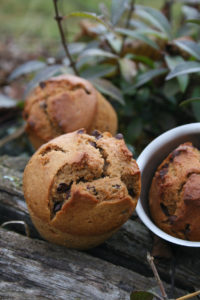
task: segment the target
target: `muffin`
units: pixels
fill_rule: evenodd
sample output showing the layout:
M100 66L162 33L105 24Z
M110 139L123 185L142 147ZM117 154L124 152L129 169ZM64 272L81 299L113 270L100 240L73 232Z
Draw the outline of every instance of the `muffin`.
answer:
M149 203L151 215L157 226L161 228L164 231L173 236L183 239L193 241L200 241L200 151L189 142L182 144L171 153L168 156L160 165L154 175L151 186L149 196Z
M35 150L43 144L56 137L65 133L71 132L84 127L89 134L95 129L103 132L107 131L114 135L116 134L117 126L117 115L110 103L94 88L90 82L74 75L64 75L60 76L54 77L39 84L26 99L23 117L26 121L26 131Z
M136 162L132 157L132 153L127 148L124 142L122 134L117 134L115 138L108 132L102 134L95 130L92 135L85 134L85 130L81 129L74 132L62 135L41 146L34 154L25 168L23 182L24 194L33 223L43 238L51 242L66 246L66 247L80 249L87 249L95 246L101 243L115 232L129 218L136 206L140 191L140 172Z

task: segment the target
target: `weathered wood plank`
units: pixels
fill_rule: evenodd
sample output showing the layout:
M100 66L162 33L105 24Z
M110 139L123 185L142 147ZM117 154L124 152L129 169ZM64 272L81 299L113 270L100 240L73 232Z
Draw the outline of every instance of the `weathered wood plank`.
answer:
M97 300L108 299L129 299L131 290L146 290L155 286L156 284L154 279L145 277L137 273L96 258L92 257L86 253L79 251L71 250L42 241L31 239L13 232L9 232L4 229L0 229L0 299L31 299L69 299L93 299ZM186 292L180 290L176 290L176 294L182 295ZM166 289L169 291L169 285L165 284Z
M146 253L152 249L152 236L144 225L136 218L134 218L125 223L120 230L102 245L87 252L91 255L98 257L117 265L120 265L143 275L148 276L152 276L152 273L146 260ZM14 219L23 220L31 227L31 237L39 237L31 222L23 197L21 182L22 177L23 163L25 164L27 160L25 158L24 162L19 163L19 159L4 157L0 159L0 222L2 222ZM194 254L193 252L188 250L188 254L186 255L182 248L173 247L172 249L175 253L176 269L175 276L175 286L191 291L200 287L200 251ZM171 271L170 262L161 260L157 264L161 277L161 278L170 283L171 277ZM15 226L15 230L21 231L21 227Z

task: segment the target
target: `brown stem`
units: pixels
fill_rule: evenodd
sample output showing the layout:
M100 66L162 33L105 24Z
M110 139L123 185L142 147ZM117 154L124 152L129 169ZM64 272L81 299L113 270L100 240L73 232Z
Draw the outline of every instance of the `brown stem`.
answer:
M171 21L172 13L172 7L174 0L165 0L163 7L161 8L161 12L165 15L168 20Z
M4 146L7 143L21 136L25 131L25 124L22 125L22 126L18 128L15 132L7 136L6 136L0 140L0 148Z
M18 220L11 220L13 221L8 221L3 223L3 224L0 225L0 227L3 227L1 228L5 227L10 224L20 224L24 226L26 235L28 237L30 237L30 231L29 227L26 223L26 222Z
M186 295L176 299L177 300L182 300L189 299L198 295L200 295L200 290L198 291L197 291L193 293Z
M130 7L128 15L126 21L125 27L127 30L130 26L130 23L131 19L134 9L135 0L132 0L130 4ZM126 38L126 37L124 34L122 41L121 54L123 53L124 46Z
M154 259L153 256L150 255L150 253L147 253L147 259L149 263L154 274L156 280L159 286L163 299L163 300L167 300L168 299L167 295L165 291L165 289L159 275L155 265L154 263Z
M70 53L68 47L65 37L64 31L63 30L62 23L63 17L59 15L58 6L57 4L58 0L53 0L54 4L55 12L55 19L57 22L61 39L66 55L68 58L70 62L70 64L73 69L75 74L78 75L80 75L79 74L76 68L75 62L74 62Z

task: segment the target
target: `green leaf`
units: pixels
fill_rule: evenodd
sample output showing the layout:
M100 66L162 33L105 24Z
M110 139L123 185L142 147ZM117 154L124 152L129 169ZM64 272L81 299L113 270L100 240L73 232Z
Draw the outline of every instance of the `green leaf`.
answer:
M119 60L120 71L123 77L127 82L131 82L133 78L134 77L136 76L138 71L137 72L137 67L135 63L131 60L127 58L123 58Z
M130 300L153 300L154 296L152 293L143 291L134 291L136 292L132 292L130 296Z
M111 74L116 71L117 66L115 65L103 64L99 64L101 65L95 65L90 67L86 67L88 68L80 72L80 76L86 79L93 79L110 75Z
M105 79L93 79L95 80L91 80L92 84L101 92L104 94L109 96L115 100L117 100L120 104L124 105L125 103L123 97L123 96L120 90L109 81Z
M109 58L114 58L114 59L118 58L118 56L112 53L99 49L95 48L97 49L89 49L84 51L79 57L80 58L84 57L85 56L99 56L97 57L101 56Z
M167 99L171 102L176 104L176 101L173 100L176 100L175 95L180 92L180 88L179 85L178 85L176 80L170 80L165 82L162 90L164 95L166 95Z
M181 92L184 93L189 83L189 77L186 73L185 75L181 75L177 77L179 84Z
M131 151L134 157L136 156L136 151L133 145L126 143L127 148Z
M175 67L181 63L185 61L184 60L182 57L178 56L171 57L166 55L165 58L165 60L168 66L171 71L174 70ZM181 75L177 76L177 79L179 83L180 89L182 92L186 92L185 91L188 85L189 81L189 77L186 73L185 75Z
M196 42L187 40L174 40L173 43L177 45L180 48L187 52L194 57L199 60L200 60L200 47Z
M122 45L122 40L120 36L116 36L116 34L111 33L113 32L108 32L103 36L105 37L107 42L112 48L116 53L120 53Z
M178 65L170 72L166 78L166 80L168 80L172 78L176 77L180 75L192 73L195 73L200 72L200 63L196 62L183 62Z
M142 118L138 117L135 117L130 123L127 128L126 133L127 137L129 141L133 142L138 138L139 138L142 133L143 126L143 122Z
M144 28L146 29L136 29L135 32L141 34L149 36L154 36L160 39L162 39L166 40L167 38L166 34L162 32L148 28Z
M181 102L180 105L182 107L187 106L187 105L192 103L195 102L200 102L200 97L196 97L194 98L190 98Z
M129 53L131 54L128 54L124 57L129 58L130 58L135 61L138 61L144 64L149 66L150 68L154 69L154 61L151 59L145 56L140 55L136 55Z
M194 115L194 116L199 123L200 119L200 101L196 100L198 101L192 101L191 104L192 111ZM200 92L200 86L195 86L192 91L192 98L197 98L195 99L199 98Z
M33 79L33 80L29 82L25 91L24 97L26 97L29 92L42 81L46 80L54 75L55 75L60 72L63 67L62 65L55 65L51 66L48 66L36 74L36 75Z
M148 29L149 27L150 26L145 23L139 20L135 19L131 19L130 21L130 25L140 29Z
M33 60L25 63L16 68L11 74L8 79L10 81L17 78L18 77L22 75L23 75L36 71L45 67L46 65L46 63L37 60Z
M193 102L191 103L192 109L194 115L196 120L199 122L200 120L200 102L198 101Z
M24 101L20 101L17 103L17 107L22 110L24 109L25 102Z
M188 23L192 23L195 24L200 25L200 19L188 19L187 21Z
M138 32L139 31L127 29L121 28L116 28L115 31L124 35L126 35L133 38L140 40L149 45L153 48L155 48L157 50L159 49L158 45L152 40L147 37L143 34Z
M75 43L70 43L68 46L69 51L71 55L75 55L78 54L83 51L86 46L86 43L80 42L73 42ZM65 52L64 54L66 55Z
M0 109L8 109L16 107L17 103L17 101L1 93L0 94Z
M114 25L116 25L119 20L126 9L128 4L129 0L112 0L111 9L111 23Z
M141 5L135 5L135 14L141 17L150 22L150 23L161 31L165 33L170 40L172 36L171 30L171 27L166 17L159 11L155 9L150 7L146 7Z
M70 13L64 17L62 18L65 19L66 19L70 17L77 17L88 18L93 20L103 25L108 29L111 31L113 31L113 30L107 23L102 20L101 16L98 16L98 15L94 13L86 12L75 11Z
M192 19L198 19L200 15L197 9L188 5L183 5L182 8L182 10L187 20Z
M131 88L126 90L125 93L130 93L130 91L135 89L138 88L151 80L156 77L160 75L166 74L167 70L166 68L161 68L159 69L151 70L140 75L138 77L136 84L131 87Z

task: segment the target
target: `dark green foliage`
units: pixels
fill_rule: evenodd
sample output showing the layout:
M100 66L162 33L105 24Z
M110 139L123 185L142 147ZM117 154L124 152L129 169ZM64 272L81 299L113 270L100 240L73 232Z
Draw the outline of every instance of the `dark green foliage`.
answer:
M200 97L200 92L197 88L200 69L199 25L199 10L186 1L180 12L180 20L181 24L177 24L177 30L175 31L170 21L162 12L153 8L140 5L134 5L134 1L128 0L113 0L110 10L105 5L99 14L84 12L62 12L63 18L62 22L68 22L72 18L84 19L80 26L80 32L73 43L68 44L69 51L76 64L76 68L80 76L90 80L98 90L104 94L107 99L111 101L118 114L119 120L119 131L123 133L128 144L133 145L137 155L153 139L164 131L179 125L200 120L199 114L200 110L197 98ZM11 79L26 73L35 72L35 76L28 86L28 91L41 81L58 74L73 73L69 58L62 53L52 66L45 62L29 63L11 75ZM184 101L181 106L182 100L195 97L195 100ZM170 17L170 10L165 14Z

